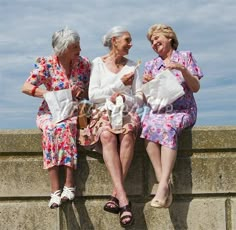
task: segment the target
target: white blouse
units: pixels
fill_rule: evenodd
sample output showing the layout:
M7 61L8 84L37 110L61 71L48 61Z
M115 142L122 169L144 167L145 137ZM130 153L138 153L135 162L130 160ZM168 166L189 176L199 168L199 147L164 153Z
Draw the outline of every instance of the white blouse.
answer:
M141 88L142 86L142 80L137 69L135 71L136 64L136 63L128 59L128 61L124 67L117 73L111 72L106 66L101 57L96 57L92 62L92 69L90 78L89 89L89 97L90 101L96 104L99 109L105 106L106 99L110 98L114 92L123 94L125 97L125 104L130 108L143 105L143 96ZM135 70L134 79L132 85L125 86L121 80L122 76L131 72Z

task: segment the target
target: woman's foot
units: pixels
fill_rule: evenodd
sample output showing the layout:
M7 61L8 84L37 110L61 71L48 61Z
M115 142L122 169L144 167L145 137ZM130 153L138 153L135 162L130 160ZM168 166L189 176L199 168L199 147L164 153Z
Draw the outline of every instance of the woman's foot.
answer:
M49 207L49 208L53 209L58 208L61 204L61 192L62 191L58 190L52 193L51 194L51 198L48 205Z
M111 196L107 203L105 204L104 209L106 211L114 214L118 214L120 210L119 205L119 201L116 197L112 196Z
M120 225L124 228L130 226L134 224L134 219L133 214L131 210L131 203L130 201L127 205L120 207Z
M62 202L70 201L74 200L75 196L75 189L77 188L73 187L70 187L64 186L63 191L61 195L61 198Z
M171 184L170 181L167 186L167 192L165 191L166 189L163 189L161 195L163 196L158 196L159 194L159 188L157 192L157 193L153 199L152 198L151 205L152 207L161 208L169 208L171 206L173 199Z

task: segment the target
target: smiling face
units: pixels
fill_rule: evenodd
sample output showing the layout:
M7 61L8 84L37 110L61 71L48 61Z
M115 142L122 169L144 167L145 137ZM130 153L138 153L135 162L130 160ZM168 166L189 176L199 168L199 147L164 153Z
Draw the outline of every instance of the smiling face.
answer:
M173 50L171 44L171 39L166 37L166 36L161 33L156 33L154 32L151 37L150 39L152 46L153 50L161 56L166 56L168 52L172 51Z
M129 52L129 50L132 46L132 39L130 33L126 32L121 36L119 37L114 37L113 40L113 49L115 49L118 54L119 52L119 55L124 56L128 54Z

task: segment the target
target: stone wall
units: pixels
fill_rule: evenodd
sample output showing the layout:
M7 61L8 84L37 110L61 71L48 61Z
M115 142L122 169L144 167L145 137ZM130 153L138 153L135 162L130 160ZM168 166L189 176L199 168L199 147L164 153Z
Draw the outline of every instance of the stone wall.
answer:
M157 187L153 170L144 148L142 140L138 139L135 150L135 155L126 182L126 189L133 206L135 221L135 225L129 229L142 230L186 230L236 230L236 127L196 127L191 130L186 130L180 138L178 156L172 178L174 186L174 201L170 209L157 209L150 207L150 202ZM97 153L80 150L79 166L76 172L77 195L74 202L65 204L60 209L52 210L47 207L50 193L50 186L47 171L42 169L41 133L37 130L0 130L0 230L77 230L81 229L90 230L111 230L121 229L118 215L109 214L103 211L103 205L111 193L112 184L101 155ZM63 171L60 176L64 176Z

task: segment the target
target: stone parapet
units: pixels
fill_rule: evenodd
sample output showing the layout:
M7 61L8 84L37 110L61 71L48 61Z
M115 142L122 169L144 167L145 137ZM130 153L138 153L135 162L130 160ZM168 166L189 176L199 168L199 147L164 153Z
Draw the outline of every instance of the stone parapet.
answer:
M209 230L232 230L236 228L236 127L226 126L212 126L210 127L195 127L191 130L184 131L180 138L177 161L172 176L174 201L170 209L157 209L150 207L150 201L157 188L154 172L144 148L143 140L138 139L135 148L135 155L125 183L126 189L129 197L132 202L136 223L129 229L142 230L171 230L198 229ZM50 193L50 186L47 171L42 169L41 133L37 129L31 130L0 130L0 230L34 230L72 230L83 229L88 230L121 229L118 215L113 215L103 211L103 206L112 191L112 184L101 155L97 153L79 149L80 156L76 173L76 181L77 189L75 202L62 205L58 210L50 210L47 205ZM63 171L60 176L64 176Z

